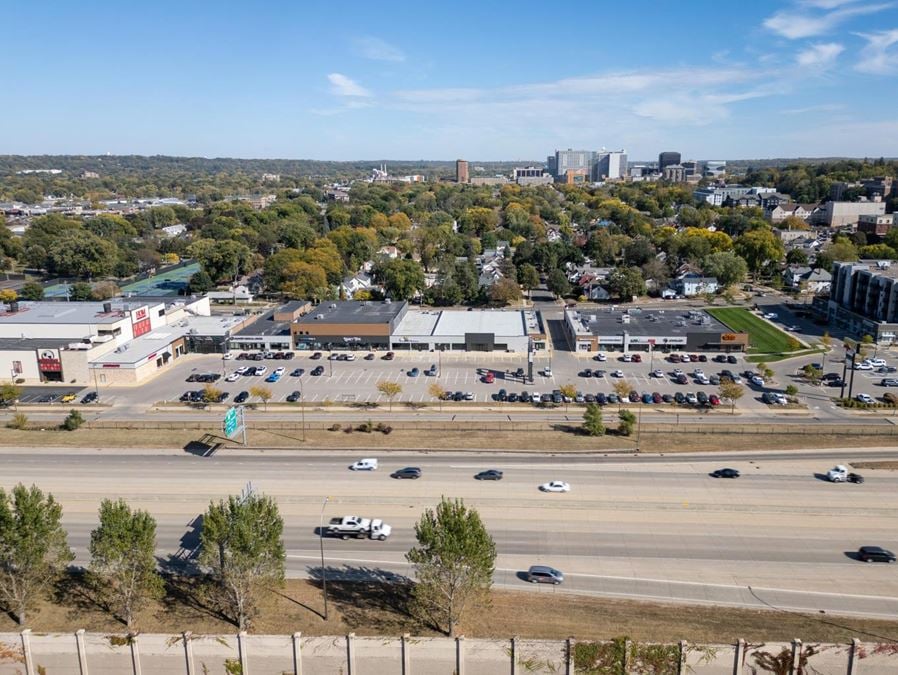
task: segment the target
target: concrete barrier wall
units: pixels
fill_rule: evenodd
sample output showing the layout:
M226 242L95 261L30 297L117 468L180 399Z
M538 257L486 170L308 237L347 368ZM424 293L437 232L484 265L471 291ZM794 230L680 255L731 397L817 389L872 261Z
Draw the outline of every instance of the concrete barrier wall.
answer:
M745 675L762 672L831 675L894 675L898 670L898 645L869 643L831 644L804 643L800 640L760 644L700 645L684 642L659 646L628 641L592 642L569 640L479 639L396 636L383 637L275 635L237 635L147 634L131 637L79 632L72 634L39 634L26 630L19 633L0 633L0 675L206 675L312 675L338 673L349 675L379 675L386 672L407 675L493 675L497 673L571 674L582 672L645 674Z

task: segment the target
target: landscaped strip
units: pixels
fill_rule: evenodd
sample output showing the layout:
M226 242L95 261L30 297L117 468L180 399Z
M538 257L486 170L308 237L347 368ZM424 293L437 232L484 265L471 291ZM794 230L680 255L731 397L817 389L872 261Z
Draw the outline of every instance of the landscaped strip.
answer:
M723 308L708 308L707 312L735 332L747 332L750 337L750 353L779 353L796 351L802 346L797 339L766 321L757 317L748 310L740 307L725 307Z

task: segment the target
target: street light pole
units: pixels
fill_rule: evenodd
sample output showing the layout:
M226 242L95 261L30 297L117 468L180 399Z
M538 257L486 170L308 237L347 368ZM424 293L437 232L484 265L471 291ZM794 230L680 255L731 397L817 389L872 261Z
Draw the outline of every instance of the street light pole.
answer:
M321 567L324 602L324 620L328 621L328 606L327 597L326 574L326 570L324 560L324 555L323 534L324 536L323 519L324 511L329 499L326 495L323 502L320 516L319 537L320 545Z
M300 377L298 382L300 389L300 404L301 414L302 442L305 443L306 439L305 419L304 410L304 393L302 385L302 381Z

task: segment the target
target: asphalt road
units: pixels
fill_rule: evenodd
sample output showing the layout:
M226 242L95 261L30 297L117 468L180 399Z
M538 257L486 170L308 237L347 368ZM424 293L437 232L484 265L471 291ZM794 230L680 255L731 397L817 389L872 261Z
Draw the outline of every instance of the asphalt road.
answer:
M101 498L120 496L158 518L159 558L188 553L198 544L198 518L211 500L239 492L247 482L278 500L284 518L289 575L319 575L319 542L316 532L320 519L353 514L382 518L395 528L389 541L324 539L328 577L410 573L403 556L413 543L413 525L423 509L436 503L441 495L459 497L478 508L495 539L499 553L496 583L541 592L571 592L758 607L762 606L898 617L898 581L894 566L861 564L849 554L865 543L898 548L898 509L894 498L898 475L888 472L869 474L864 485L830 484L817 477L833 464L860 457L897 457L898 451L853 450L763 455L648 457L554 457L381 453L379 471L354 474L345 468L357 456L346 453L293 453L223 452L207 458L171 451L145 452L26 450L0 451L0 485L6 488L21 480L52 492L65 508L64 520L79 561L85 562L90 530L96 525L96 510ZM526 586L518 575L531 564L550 564L568 576L562 589ZM407 465L421 466L425 475L415 482L390 479L389 471ZM570 494L543 494L536 489L539 483L555 479L571 482ZM723 465L742 469L744 477L737 480L714 480L706 473ZM471 476L483 468L502 468L506 473L504 481L480 483Z

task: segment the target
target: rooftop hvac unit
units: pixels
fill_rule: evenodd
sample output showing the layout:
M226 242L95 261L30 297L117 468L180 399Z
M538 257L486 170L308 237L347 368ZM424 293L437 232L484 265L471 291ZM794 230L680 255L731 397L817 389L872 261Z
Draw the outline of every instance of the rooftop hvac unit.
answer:
M334 303L331 303L330 306L331 309L336 309L337 307L338 306Z
M112 311L112 307L111 303L107 302L106 302L104 303L103 304L103 312L107 314L111 313Z
M322 314L317 314L315 317L316 320L322 320L324 317L324 315Z

